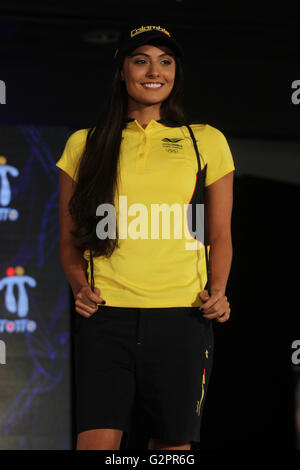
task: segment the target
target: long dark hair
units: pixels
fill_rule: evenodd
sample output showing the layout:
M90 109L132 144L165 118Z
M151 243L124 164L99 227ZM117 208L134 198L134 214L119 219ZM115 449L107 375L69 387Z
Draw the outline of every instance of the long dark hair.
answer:
M99 221L99 216L96 216L96 209L100 204L107 203L114 205L114 196L118 190L118 166L121 140L124 121L127 117L127 109L128 97L125 83L121 78L121 62L117 67L114 75L110 94L107 99L105 108L97 120L95 127L89 129L87 136L85 149L78 163L78 181L74 192L69 204L69 211L76 225L76 229L70 233L76 238L76 245L80 250L92 249L94 256L101 256L110 257L116 247L119 247L118 240L118 227L116 226L116 238L110 238L100 239L96 233L96 226ZM161 105L161 118L177 122L179 126L187 124L187 116L183 109L183 66L180 58L175 56L176 67L174 85L168 97ZM158 45L158 41L151 41L151 45Z

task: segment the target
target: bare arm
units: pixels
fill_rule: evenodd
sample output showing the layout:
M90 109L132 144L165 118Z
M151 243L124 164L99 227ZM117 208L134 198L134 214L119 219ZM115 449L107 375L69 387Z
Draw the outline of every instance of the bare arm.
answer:
M72 179L67 173L60 169L59 176L59 208L60 230L60 258L63 270L71 286L75 300L75 308L76 312L87 318L94 314L98 310L98 306L105 300L100 296L100 289L95 287L93 293L88 283L87 272L87 262L83 256L83 252L75 245L75 238L71 235L70 230L75 230L75 225L68 209L68 203L76 187L76 183Z
M231 219L233 200L233 171L206 187L206 215L208 238L210 246L209 264L210 268L211 292L220 291L225 295L226 286L231 267L232 257Z
M225 294L226 286L231 267L232 255L231 224L231 217L233 201L233 171L206 187L205 200L206 204L205 208L207 225L206 227L210 245L209 266L211 286L211 296L208 296L206 289L200 293L200 297L204 302L201 310L204 317L211 320L214 319L219 322L226 322L230 316L230 305Z
M70 283L74 296L74 298L83 286L88 286L87 273L86 275L87 262L83 257L83 253L75 245L74 237L70 234L70 230L74 230L75 226L68 210L68 203L77 185L67 173L60 169L59 172L59 209L60 231L60 258L62 267L66 277Z

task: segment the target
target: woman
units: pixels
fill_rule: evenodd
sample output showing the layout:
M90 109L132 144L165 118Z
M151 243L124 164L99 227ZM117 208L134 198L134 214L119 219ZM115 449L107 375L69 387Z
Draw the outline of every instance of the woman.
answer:
M142 26L129 30L120 40L115 54L116 71L106 109L94 128L78 130L70 136L57 166L61 169L59 177L60 247L61 262L75 298L77 327L75 333L75 365L77 420L77 449L119 449L123 432L130 429L133 405L137 404L149 435L148 449L190 450L192 443L200 440L200 424L212 364L213 344L212 319L223 323L229 319L230 307L225 292L232 259L231 230L232 191L234 163L224 134L210 125L198 124L190 125L195 141L191 137L181 103L183 82L182 49L166 29L159 26ZM181 222L187 227L186 206L192 199L199 181L205 175L206 235L210 241L209 261L209 277L206 265L207 253L190 233L178 236L177 229ZM163 204L169 209L175 206L183 211L174 212L174 232L162 235L155 218L157 206ZM210 291L204 287L210 277ZM197 171L201 155L201 173Z

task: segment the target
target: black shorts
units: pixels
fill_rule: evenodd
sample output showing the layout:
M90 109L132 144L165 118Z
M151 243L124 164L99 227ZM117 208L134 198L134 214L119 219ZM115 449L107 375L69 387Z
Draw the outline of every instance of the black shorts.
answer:
M87 430L105 428L118 429L129 432L131 424L133 407L137 400L149 437L154 439L199 441L202 413L212 366L214 337L212 322L204 318L197 307L147 308L132 308L105 306L99 306L98 311L88 319L76 313L76 328L74 334L75 357L76 411L76 421L77 433Z

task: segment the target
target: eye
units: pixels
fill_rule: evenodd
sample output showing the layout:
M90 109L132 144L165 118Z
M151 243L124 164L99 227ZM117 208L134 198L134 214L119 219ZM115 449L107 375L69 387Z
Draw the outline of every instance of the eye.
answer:
M138 59L140 60L137 60L133 63L139 64L137 63L144 62L146 61L143 59ZM161 62L167 62L168 66L169 65L173 62L169 61L171 60L165 59Z

